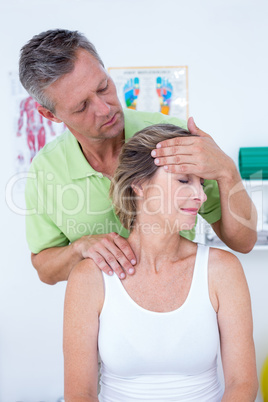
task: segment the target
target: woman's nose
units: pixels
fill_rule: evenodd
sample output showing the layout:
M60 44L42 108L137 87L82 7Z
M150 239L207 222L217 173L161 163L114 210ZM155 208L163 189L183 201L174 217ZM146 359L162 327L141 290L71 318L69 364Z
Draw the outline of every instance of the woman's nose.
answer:
M201 184L201 191L202 197L201 200L203 204L207 199L207 195L205 193L204 188Z
M207 197L204 191L204 189L203 185L199 182L195 187L195 198L199 199L203 204L207 199Z

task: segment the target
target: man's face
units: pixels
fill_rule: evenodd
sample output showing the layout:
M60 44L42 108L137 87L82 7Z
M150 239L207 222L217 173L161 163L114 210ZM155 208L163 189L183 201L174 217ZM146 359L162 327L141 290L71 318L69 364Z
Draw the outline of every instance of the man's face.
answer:
M123 133L124 125L124 118L122 108L117 95L114 83L100 63L90 54L81 48L77 53L77 58L74 69L71 73L66 74L48 87L45 93L54 103L55 107L55 111L54 115L59 121L63 121L78 140L83 143L84 139L95 140L99 140L113 138Z

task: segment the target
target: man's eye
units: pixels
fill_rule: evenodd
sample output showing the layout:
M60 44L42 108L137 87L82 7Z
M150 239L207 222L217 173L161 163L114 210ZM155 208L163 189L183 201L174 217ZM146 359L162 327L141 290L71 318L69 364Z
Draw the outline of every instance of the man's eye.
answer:
M179 182L185 184L189 183L188 182L188 180L185 180L179 179Z
M100 92L105 92L108 88L108 82L107 85L103 88L98 91Z
M86 101L83 106L80 110L77 111L77 113L83 113L81 112L85 111L87 105Z
M205 181L206 180L202 179L201 178L200 183L204 188L205 186Z

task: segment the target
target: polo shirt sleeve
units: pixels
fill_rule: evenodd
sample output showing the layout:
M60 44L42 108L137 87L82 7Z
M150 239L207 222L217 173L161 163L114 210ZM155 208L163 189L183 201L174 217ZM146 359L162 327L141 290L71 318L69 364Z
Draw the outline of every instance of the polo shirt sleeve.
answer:
M202 206L199 212L200 215L210 224L214 223L219 220L221 219L221 211L220 198L218 186L217 181L213 180L205 180L205 182L204 191L207 196L207 200Z
M28 175L25 191L26 211L26 236L29 247L32 253L36 254L45 249L53 247L65 246L69 244L69 241L48 215L46 209L46 197L38 187L38 170L35 170L33 162Z

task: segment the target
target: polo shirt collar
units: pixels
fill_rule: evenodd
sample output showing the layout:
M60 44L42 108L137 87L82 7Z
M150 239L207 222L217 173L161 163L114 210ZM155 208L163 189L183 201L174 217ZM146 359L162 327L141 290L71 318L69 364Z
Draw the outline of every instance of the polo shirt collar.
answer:
M84 155L77 140L68 129L65 140L65 145L66 159L69 172L70 176L73 180L88 177L94 175L102 178L103 174L94 170L90 164L89 164Z

